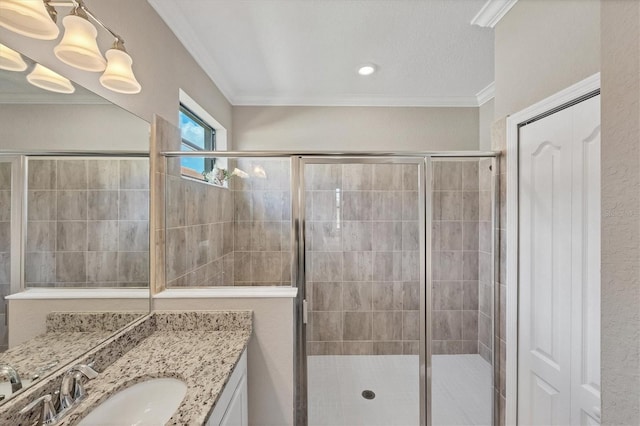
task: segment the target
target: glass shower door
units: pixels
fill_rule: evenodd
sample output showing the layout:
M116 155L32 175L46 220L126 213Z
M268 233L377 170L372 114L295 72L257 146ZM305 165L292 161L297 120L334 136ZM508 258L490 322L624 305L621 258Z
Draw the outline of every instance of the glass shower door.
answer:
M304 299L304 356L298 359L306 365L306 387L298 391L306 392L307 425L425 425L425 391L422 387L425 355L424 292L425 273L424 184L424 159L377 159L373 158L357 159L302 158L300 167L303 189L300 193L304 242L304 285L299 287Z
M430 278L432 283L430 318L431 330L431 413L431 425L492 425L493 417L494 304L493 249L495 184L493 178L495 158L433 158L431 195L432 233Z

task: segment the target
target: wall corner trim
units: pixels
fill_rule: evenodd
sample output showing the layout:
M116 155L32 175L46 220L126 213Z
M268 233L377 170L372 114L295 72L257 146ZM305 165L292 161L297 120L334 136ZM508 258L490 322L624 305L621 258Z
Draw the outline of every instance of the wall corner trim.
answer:
M517 2L517 0L488 0L471 21L470 24L488 28L494 28L495 26Z

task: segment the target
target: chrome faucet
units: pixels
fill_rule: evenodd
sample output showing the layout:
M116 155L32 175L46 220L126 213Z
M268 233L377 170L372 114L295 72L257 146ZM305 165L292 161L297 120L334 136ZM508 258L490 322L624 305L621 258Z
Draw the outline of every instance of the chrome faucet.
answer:
M90 365L80 364L72 367L64 374L60 389L60 410L63 411L69 409L76 403L82 400L86 395L82 382L84 377L89 379L93 379L99 375Z
M51 426L56 424L59 421L53 401L51 394L47 394L32 402L21 410L19 414L26 414L31 412L36 408L40 408L40 412L38 420L36 424L39 426Z
M11 387L11 392L14 393L22 389L22 383L20 377L18 373L11 365L7 364L0 364L0 376L4 377L10 381Z
M59 393L59 407L55 406L52 395L45 395L32 402L20 411L21 414L26 414L32 411L36 408L40 408L40 415L37 425L53 426L62 420L86 395L82 382L84 378L92 379L98 376L98 373L92 368L92 364L79 364L70 368L63 376L61 386Z

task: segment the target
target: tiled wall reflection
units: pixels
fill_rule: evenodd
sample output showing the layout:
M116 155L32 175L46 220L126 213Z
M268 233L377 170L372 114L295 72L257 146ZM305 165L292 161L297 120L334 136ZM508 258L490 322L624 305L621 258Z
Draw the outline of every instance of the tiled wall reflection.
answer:
M234 260L234 286L291 286L291 230L290 159L270 159L242 158L230 162L247 175L232 177L230 183L234 207L234 238L233 242Z
M418 166L397 164L308 164L305 169L307 269L307 298L310 309L307 332L307 351L308 355L363 354L419 354L420 307L419 290L419 225Z
M10 255L11 243L10 239L11 201L11 163L4 162L0 162L0 352L7 349L8 339L5 319L6 311L6 306L3 297L9 294L10 286Z
M91 159L31 159L28 165L27 224L25 267L26 287L149 287L149 159L95 158Z

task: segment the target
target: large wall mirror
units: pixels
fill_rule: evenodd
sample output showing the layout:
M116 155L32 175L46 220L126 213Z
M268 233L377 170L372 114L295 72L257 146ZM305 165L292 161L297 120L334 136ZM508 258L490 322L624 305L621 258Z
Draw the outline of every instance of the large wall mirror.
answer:
M128 324L149 312L149 124L143 120L59 75L53 74L20 53L0 43L0 405L31 384L66 366ZM21 61L25 66L11 66Z

